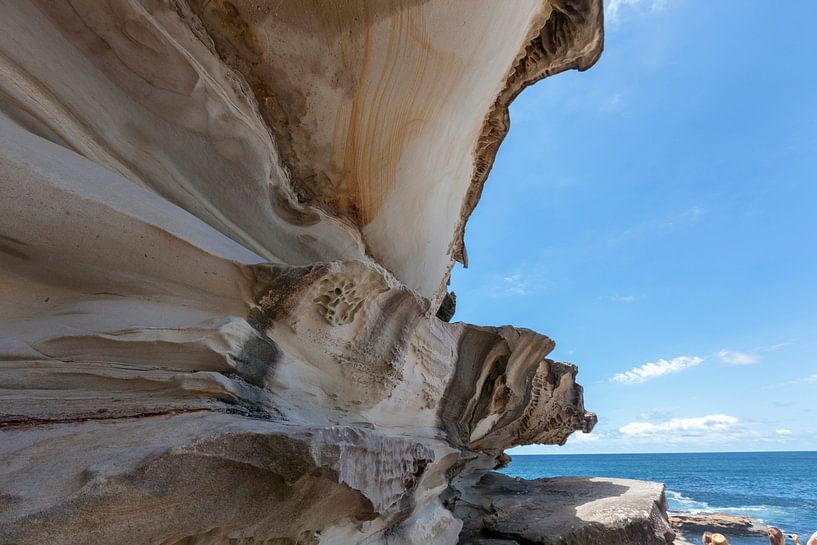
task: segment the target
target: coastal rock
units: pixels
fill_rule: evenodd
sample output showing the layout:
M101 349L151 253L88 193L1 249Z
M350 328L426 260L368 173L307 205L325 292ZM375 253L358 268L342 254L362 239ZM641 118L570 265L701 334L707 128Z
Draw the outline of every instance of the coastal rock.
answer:
M748 536L752 535L767 536L768 526L748 516L732 515L720 513L706 513L698 514L676 513L672 512L670 516L670 521L673 527L681 534L695 536L699 535L706 531L718 532L728 536Z
M554 341L531 330L449 323L455 308L446 288L454 261L466 262L462 234L509 124L507 106L526 85L564 70L589 68L602 53L602 0L521 0L512 3L453 0L280 2L268 0L36 0L0 4L0 544L161 545L251 544L456 544L463 523L455 514L485 472L508 462L503 449L531 442L561 444L575 431L591 432L596 416L586 411L575 365L548 359ZM610 544L623 530L610 518Z
M675 537L667 519L664 486L658 483L619 479L568 477L532 480L515 479L498 473L486 473L466 494L454 513L464 521L459 544L468 545L497 542L551 545L671 545Z
M567 69L589 69L601 53L601 2L593 0L525 0L512 4L488 2L475 9L469 1L344 2L330 5L318 0L294 3L247 0L219 1L189 0L176 11L202 34L221 59L243 77L258 99L259 112L269 127L299 201L314 204L331 215L346 218L358 225L369 253L410 288L438 304L454 258L465 262L462 239L464 225L477 201L499 145L509 127L507 106L526 85Z
M0 456L5 469L0 482L3 492L2 543L59 543L64 545L94 543L226 543L233 538L249 543L264 543L271 536L294 541L314 538L335 525L393 519L411 513L413 489L442 479L426 470L445 451L431 442L390 436L371 430L348 427L313 428L216 413L201 413L84 422L75 424L20 427L5 431Z

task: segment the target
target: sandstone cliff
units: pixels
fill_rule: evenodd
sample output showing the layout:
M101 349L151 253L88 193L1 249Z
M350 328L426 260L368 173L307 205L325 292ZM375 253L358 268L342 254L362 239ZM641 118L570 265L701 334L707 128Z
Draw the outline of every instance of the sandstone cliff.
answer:
M509 123L507 105L526 85L559 71L591 67L602 50L601 0L517 0L506 2L451 0L317 1L227 0L11 0L0 7L0 544L457 543L463 523L457 511L514 444L562 443L575 430L591 431L596 416L585 412L575 366L546 359L554 343L535 331L447 323L437 318L454 260L465 262L463 231ZM664 542L648 531L642 543Z

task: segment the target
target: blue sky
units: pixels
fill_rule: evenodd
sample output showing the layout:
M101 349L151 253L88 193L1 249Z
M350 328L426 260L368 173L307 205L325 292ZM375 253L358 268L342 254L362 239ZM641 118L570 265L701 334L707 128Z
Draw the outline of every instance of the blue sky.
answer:
M523 447L511 453L630 452L764 450L817 450L817 59L817 2L806 0L788 2L784 10L762 1L621 0L607 3L606 46L600 61L586 73L570 72L547 79L523 92L511 108L512 125L466 233L470 267L455 269L451 288L459 294L456 320L489 325L511 324L534 329L557 340L554 358L578 364L588 408L599 413L600 423L590 436L574 435L565 447Z

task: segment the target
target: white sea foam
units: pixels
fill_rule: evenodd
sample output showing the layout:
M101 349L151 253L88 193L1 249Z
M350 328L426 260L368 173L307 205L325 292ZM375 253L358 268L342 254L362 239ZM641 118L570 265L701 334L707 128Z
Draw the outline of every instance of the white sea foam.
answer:
M713 506L704 501L695 500L673 490L666 490L666 495L670 505L670 510L692 514L701 514L720 513L752 516L757 519L761 516L766 517L775 516L777 510L773 507L765 505L731 506Z

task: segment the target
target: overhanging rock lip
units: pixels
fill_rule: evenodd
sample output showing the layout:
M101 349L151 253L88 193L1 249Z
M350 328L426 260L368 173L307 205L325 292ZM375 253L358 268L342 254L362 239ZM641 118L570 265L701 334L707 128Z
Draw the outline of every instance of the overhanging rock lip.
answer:
M529 66L527 59L535 50L537 42L541 44L541 35L545 30L550 18L532 32L528 43L520 54L518 63L512 67L504 88L490 112L486 116L481 136L477 144L475 154L475 171L463 204L451 252L453 259L467 267L468 262L464 239L465 227L479 200L501 144L510 129L509 106L524 89L545 78L570 69L585 71L598 61L603 51L604 36L602 0L553 0L551 4L555 12L562 13L580 24L581 35L576 54L556 61L557 65L552 68L543 65L541 57L537 65Z

